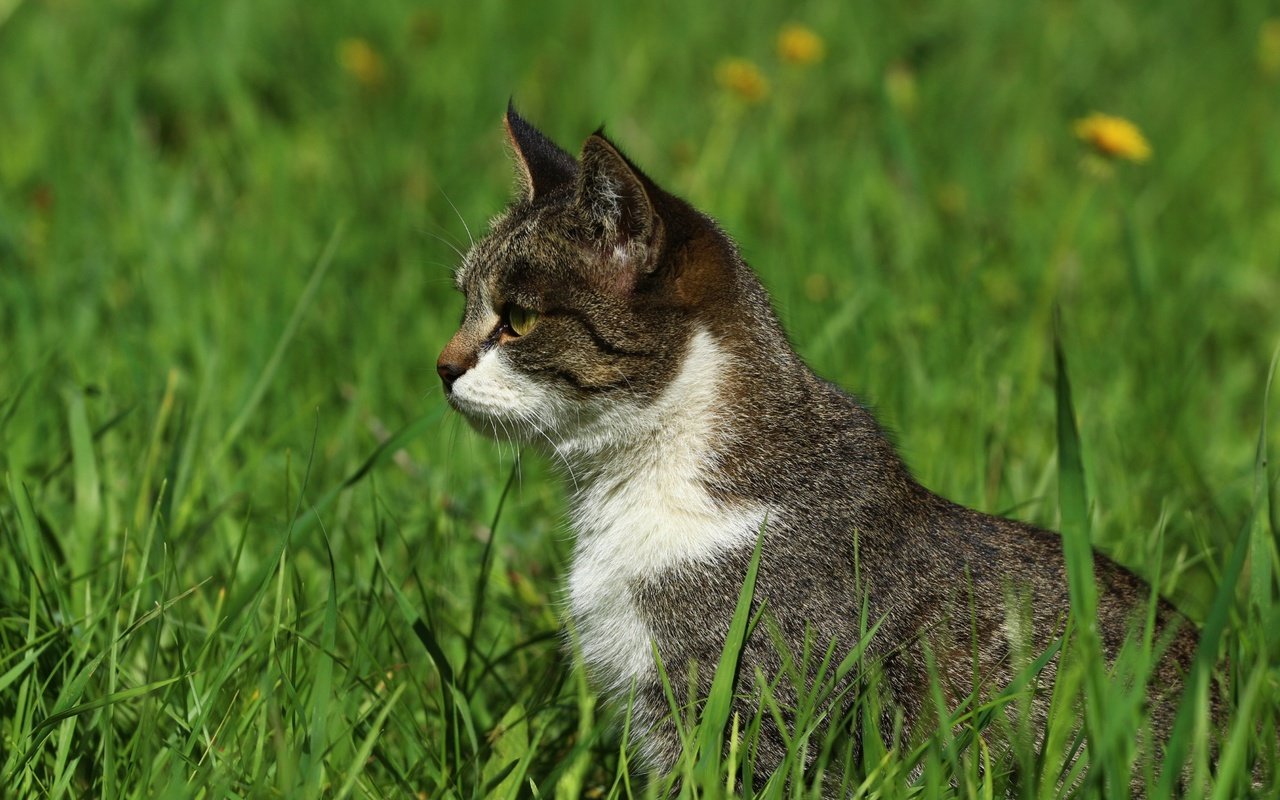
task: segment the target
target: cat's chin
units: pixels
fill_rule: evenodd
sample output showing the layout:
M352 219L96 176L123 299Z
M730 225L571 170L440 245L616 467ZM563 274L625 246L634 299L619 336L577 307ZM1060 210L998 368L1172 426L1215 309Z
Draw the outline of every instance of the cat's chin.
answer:
M506 441L523 441L525 437L521 435L523 426L517 426L515 422L504 415L474 408L463 402L450 398L450 403L461 415L472 429L484 435L489 438ZM517 432L517 427L521 428L521 432Z
M472 429L490 439L524 445L532 442L533 436L520 425L512 421L496 417L464 415L469 425Z
M581 458L588 458L606 449L612 443L609 437L580 432L574 435L568 435L560 431L545 431L534 428L527 421L496 415L466 411L455 405L471 428L487 438L502 442L514 444L554 459L560 463L576 462Z
M517 411L485 402L477 402L468 396L455 392L448 396L449 403L475 431L491 439L529 447L543 454L561 459L588 458L618 443L619 413L634 420L633 407L616 404L612 415L589 403L577 406L572 416L556 409L544 406L535 411ZM534 423L528 416L535 416L541 423Z
M449 397L450 403L461 415L472 429L490 439L524 445L547 444L545 438L526 421L497 411L475 407L461 398Z

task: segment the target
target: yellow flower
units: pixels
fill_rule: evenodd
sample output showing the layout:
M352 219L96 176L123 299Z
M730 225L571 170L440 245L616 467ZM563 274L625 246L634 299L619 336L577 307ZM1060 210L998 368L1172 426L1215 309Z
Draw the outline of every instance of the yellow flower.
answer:
M766 97L769 91L769 83L754 63L745 59L737 58L722 60L716 69L716 80L723 87L748 102L757 102Z
M382 58L366 39L359 38L348 38L341 41L338 47L338 60L343 69L365 87L376 87L381 85L385 78L385 66Z
M1273 76L1280 75L1280 18L1274 18L1265 21L1260 30L1258 46L1258 57L1260 66L1265 74Z
M797 24L790 24L783 27L777 38L777 52L781 59L787 62L799 65L808 65L821 61L825 53L825 44L823 39L810 28Z
M1076 136L1102 155L1112 158L1122 158L1137 162L1147 161L1152 154L1152 148L1137 126L1125 119L1095 112L1075 122L1074 129Z

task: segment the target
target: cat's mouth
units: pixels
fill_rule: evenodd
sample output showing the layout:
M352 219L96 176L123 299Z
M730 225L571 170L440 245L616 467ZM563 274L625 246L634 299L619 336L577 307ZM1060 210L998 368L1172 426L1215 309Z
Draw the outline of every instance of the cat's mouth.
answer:
M550 444L556 437L555 428L550 419L538 420L536 415L525 414L510 408L472 398L457 392L450 392L447 396L451 406L462 415L469 425L477 432L494 439L515 442L521 444Z
M528 443L558 439L557 432L582 413L576 406L571 409L562 393L545 382L529 376L514 366L498 350L490 349L481 355L475 364L446 383L446 396L451 406L465 417L476 431L496 439Z
M455 392L449 392L447 398L453 409L460 413L473 428L479 432L498 438L513 439L511 433L521 422L508 410L472 399Z

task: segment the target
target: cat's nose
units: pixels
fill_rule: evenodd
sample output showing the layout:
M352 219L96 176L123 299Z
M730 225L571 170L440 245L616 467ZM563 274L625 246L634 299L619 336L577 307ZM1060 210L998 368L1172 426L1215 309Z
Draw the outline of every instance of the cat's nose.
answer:
M437 364L437 371L443 382L446 393L450 392L456 380L468 371L469 365L457 363L447 359L442 355Z
M465 330L458 330L441 353L437 360L437 372L441 378L446 395L450 393L455 382L477 363L479 342Z

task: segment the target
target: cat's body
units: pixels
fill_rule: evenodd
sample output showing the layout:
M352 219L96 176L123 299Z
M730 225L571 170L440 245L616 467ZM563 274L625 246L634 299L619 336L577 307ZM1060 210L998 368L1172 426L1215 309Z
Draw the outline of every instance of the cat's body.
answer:
M577 539L569 588L570 610L585 663L600 686L617 695L635 690L634 727L654 768L672 766L681 748L652 653L655 646L679 703L707 694L758 535L764 533L754 601L770 618L746 641L740 676L778 675L782 661L772 629L797 658L807 636L819 652L834 641L837 661L859 643L860 625L882 621L867 650L908 727L932 713L925 648L934 656L948 705L955 705L973 690L975 644L980 680L994 692L1011 680L1021 653L1040 653L1061 630L1069 602L1060 537L1027 525L975 512L933 495L914 480L871 414L850 396L815 375L793 351L760 283L713 221L654 185L599 134L588 139L579 163L509 111L507 127L522 175L523 195L468 255L457 276L469 300L462 326L438 362L452 403L477 426L543 446L564 465L572 491L572 519ZM1151 590L1133 575L1100 555L1094 563L1099 590L1098 627L1108 654L1113 656ZM1179 627L1155 680L1172 691L1194 648L1194 628ZM764 733L758 764L776 763L783 749L775 729ZM1178 625L1176 612L1160 600L1157 626ZM1156 697L1153 718L1158 729L1168 725L1169 709ZM738 709L747 718L755 710L748 690ZM1041 702L1032 717L1044 721Z

